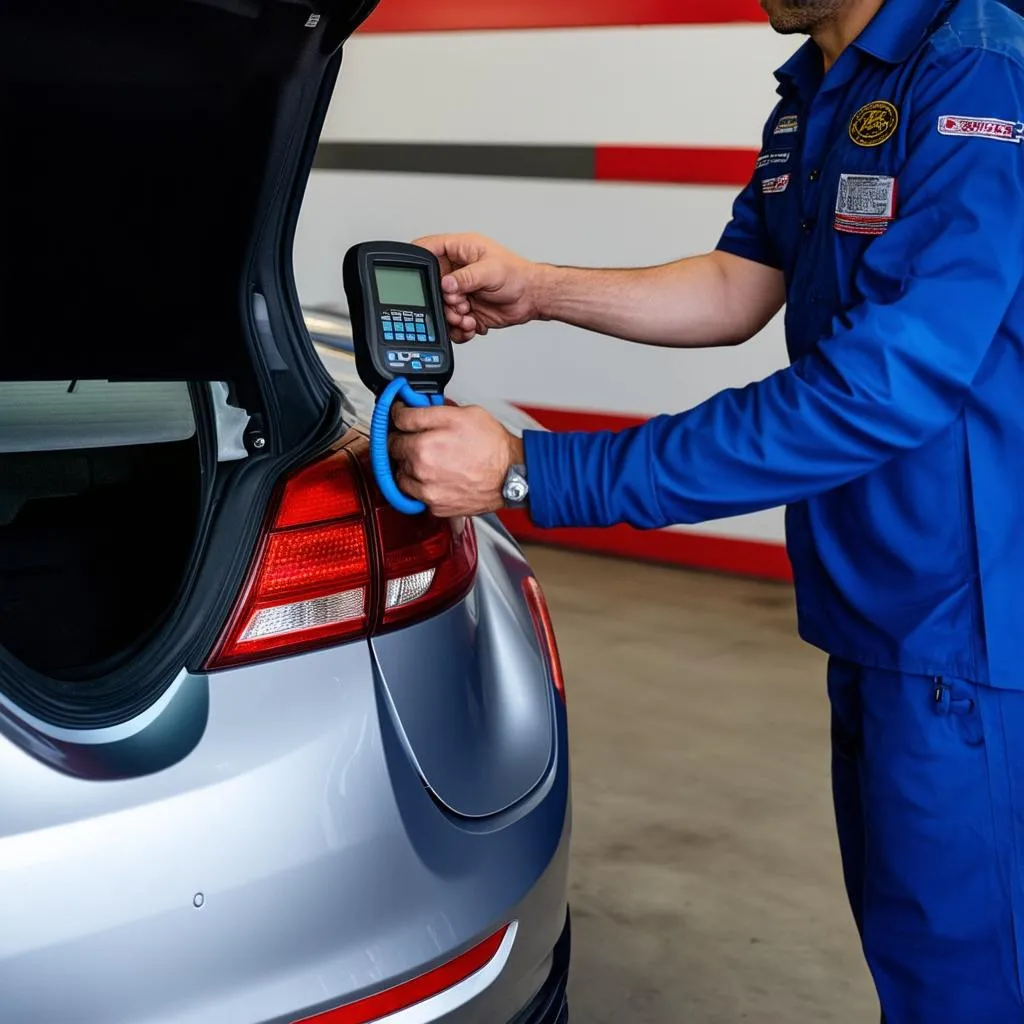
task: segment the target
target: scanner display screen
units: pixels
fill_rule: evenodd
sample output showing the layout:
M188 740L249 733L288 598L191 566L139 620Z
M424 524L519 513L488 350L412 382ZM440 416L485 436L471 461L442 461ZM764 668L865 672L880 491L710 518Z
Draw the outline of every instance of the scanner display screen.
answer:
M379 301L382 305L393 306L427 307L427 298L423 277L420 270L383 266L378 265L374 269Z

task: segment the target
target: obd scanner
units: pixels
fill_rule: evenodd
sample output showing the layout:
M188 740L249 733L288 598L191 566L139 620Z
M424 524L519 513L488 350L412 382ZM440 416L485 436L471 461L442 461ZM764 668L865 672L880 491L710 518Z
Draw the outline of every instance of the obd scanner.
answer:
M391 409L396 398L413 408L444 404L444 391L454 372L453 347L448 333L441 287L441 274L439 260L429 251L406 243L379 241L355 245L346 255L343 266L343 279L351 319L357 371L364 385L374 394L377 400L371 423L371 461L376 480L386 500L398 511L413 516L426 510L424 504L402 493L394 481L388 450Z

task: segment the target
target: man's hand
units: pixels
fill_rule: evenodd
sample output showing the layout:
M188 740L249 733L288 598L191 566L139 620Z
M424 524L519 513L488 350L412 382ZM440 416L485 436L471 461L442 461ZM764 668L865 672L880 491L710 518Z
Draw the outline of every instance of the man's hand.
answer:
M539 317L539 280L542 268L481 235L473 234L453 234L422 237L413 243L434 253L439 259L443 276L442 287L452 341L463 343L492 329L523 324Z
M396 483L403 492L427 505L431 512L442 518L477 515L495 511L503 507L502 489L509 466L523 462L522 441L510 433L484 409L477 407L456 407L446 406L417 409L396 404L392 417L398 432L391 434L389 449L396 466Z

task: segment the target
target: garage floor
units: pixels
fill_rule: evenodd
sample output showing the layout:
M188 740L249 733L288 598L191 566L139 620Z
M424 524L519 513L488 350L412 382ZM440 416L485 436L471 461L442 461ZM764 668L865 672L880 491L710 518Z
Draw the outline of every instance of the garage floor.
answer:
M796 640L791 589L531 547L529 554L551 604L569 687L575 795L573 1020L582 1024L731 1024L745 1019L763 1024L877 1021L877 1011L844 896L831 816L828 765L828 719L823 656Z

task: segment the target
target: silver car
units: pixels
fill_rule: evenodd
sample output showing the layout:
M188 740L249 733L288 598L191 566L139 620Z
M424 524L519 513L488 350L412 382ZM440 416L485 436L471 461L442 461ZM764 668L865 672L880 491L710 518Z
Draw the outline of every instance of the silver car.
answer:
M340 67L341 45L370 7L358 0L210 0L57 0L51 5L0 4L0 617L0 1023L5 1024L429 1024L558 1024L567 1020L569 785L566 706L556 645L540 589L521 551L495 518L453 522L399 515L384 505L367 469L366 394L356 382L342 320L311 312L306 330L291 275L289 245L320 125ZM514 428L531 425L511 409L497 409Z

